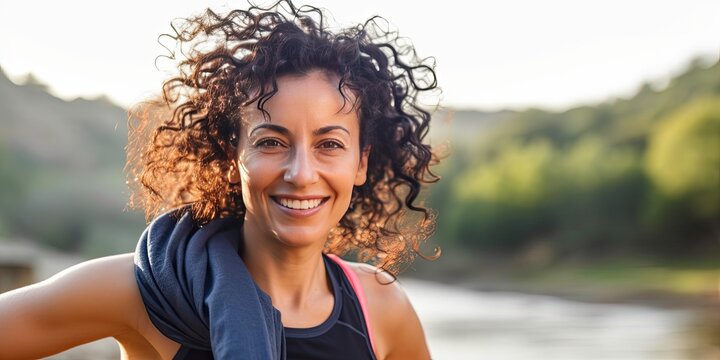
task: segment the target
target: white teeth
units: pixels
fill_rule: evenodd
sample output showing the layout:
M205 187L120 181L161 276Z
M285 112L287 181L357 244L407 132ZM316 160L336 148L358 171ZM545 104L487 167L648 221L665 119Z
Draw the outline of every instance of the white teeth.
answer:
M300 200L283 198L278 198L280 204L285 207L293 209L303 210L317 207L321 203L321 199L304 200Z

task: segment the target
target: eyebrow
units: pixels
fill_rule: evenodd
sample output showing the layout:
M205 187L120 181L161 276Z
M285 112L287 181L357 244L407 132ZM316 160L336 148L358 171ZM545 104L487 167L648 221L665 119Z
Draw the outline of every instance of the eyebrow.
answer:
M256 131L262 129L266 129L277 132L283 135L289 135L290 131L286 128L282 126L274 124L264 123L253 128L249 135L250 137ZM328 126L322 127L313 131L313 135L316 136L325 134L335 130L341 130L345 132L350 136L350 132L345 127L337 125Z

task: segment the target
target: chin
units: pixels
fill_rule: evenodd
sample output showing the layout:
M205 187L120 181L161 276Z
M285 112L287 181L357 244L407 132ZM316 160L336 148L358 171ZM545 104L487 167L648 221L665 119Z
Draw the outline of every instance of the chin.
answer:
M293 228L288 228L277 231L275 233L279 241L284 244L291 247L305 247L319 244L323 246L327 239L330 230L323 232L315 228L291 227Z

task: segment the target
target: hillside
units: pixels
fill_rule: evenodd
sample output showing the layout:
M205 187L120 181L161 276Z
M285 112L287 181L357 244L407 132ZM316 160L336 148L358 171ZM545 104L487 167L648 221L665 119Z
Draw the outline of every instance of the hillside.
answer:
M61 249L79 251L94 255L131 250L142 227L142 217L137 214L123 213L127 192L122 171L125 159L124 148L127 141L127 114L125 110L103 99L79 99L64 101L49 94L46 88L31 77L22 85L14 84L0 71L0 123L4 124L0 137L0 194L3 200L0 206L0 232L10 235L35 238Z

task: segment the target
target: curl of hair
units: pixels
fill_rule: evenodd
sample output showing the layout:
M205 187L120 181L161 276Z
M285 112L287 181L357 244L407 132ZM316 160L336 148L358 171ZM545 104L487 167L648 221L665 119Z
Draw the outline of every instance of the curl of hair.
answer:
M131 191L130 207L143 209L148 220L169 209L185 207L199 224L224 216L243 216L244 208L239 184L231 184L226 175L234 159L233 147L237 144L243 113L239 110L253 103L268 116L262 105L277 92L277 77L288 74L302 74L317 68L340 77L338 89L346 100L345 88L351 90L355 96L354 107L360 118L360 148L371 147L365 185L354 187L350 207L336 228L330 232L324 251L371 263L396 275L413 262L416 255L426 258L439 257L439 249L435 248L432 255L423 255L420 246L434 231L435 213L421 204L419 198L422 187L439 179L430 169L438 160L425 140L432 114L420 106L419 93L437 89L433 59L418 59L413 46L395 33L383 27L384 19L375 16L362 24L333 32L325 24L326 16L322 10L310 6L296 7L290 1L282 0L267 8L255 6L221 15L209 9L201 15L186 19L168 36L176 42L184 59L178 63L178 74L163 83L163 100L149 101L136 107L130 117L130 130L126 170Z

